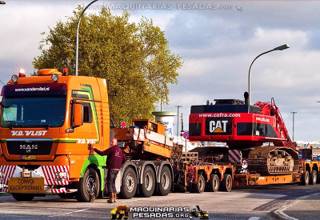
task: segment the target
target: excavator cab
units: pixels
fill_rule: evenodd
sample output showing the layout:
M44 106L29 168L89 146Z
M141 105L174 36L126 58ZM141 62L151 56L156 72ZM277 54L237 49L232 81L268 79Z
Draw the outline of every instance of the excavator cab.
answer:
M206 102L208 103L205 105L197 105L191 106L191 112L189 118L189 137L191 141L211 141L226 142L230 147L243 148L249 148L262 145L265 142L271 142L277 145L281 144L282 141L287 141L288 134L277 108L274 103L259 102L249 108L245 101L234 99L214 99L215 103Z
M166 128L164 124L158 123L151 120L145 119L137 119L133 121L133 126L137 128L144 129L146 129L150 131L156 132L156 133L164 135L165 133Z

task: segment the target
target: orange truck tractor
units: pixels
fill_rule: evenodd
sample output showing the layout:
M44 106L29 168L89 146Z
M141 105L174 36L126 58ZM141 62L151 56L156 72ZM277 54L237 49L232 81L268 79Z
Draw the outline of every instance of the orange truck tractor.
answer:
M79 201L89 201L98 196L104 188L104 178L106 158L98 155L88 155L88 145L92 145L99 149L105 149L109 144L109 113L107 85L105 79L82 76L68 76L55 69L42 69L32 76L26 76L25 74L13 75L11 80L2 89L1 125L0 130L1 137L0 160L0 191L11 193L16 200L32 200L35 195L55 194L76 196Z

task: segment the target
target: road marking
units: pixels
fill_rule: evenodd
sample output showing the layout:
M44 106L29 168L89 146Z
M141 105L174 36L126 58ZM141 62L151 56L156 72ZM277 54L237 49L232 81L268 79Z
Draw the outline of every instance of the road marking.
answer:
M256 217L255 216L248 218L248 220L260 220L260 217Z
M83 209L70 212L67 213L54 215L49 216L47 217L52 218L56 217L69 215L75 213L86 211L90 209L91 208L85 208L87 209Z
M285 210L291 206L292 205L287 205L280 209L276 209L278 210L274 211L274 214L278 216L280 219L291 220L297 220L299 219L290 216L283 212L285 211Z
M298 219L288 215L285 213L284 212L284 211L298 202L300 201L298 200L306 200L304 199L308 198L312 196L315 196L320 195L320 193L312 193L314 194L310 194L308 195L302 196L295 198L295 200L281 207L273 212L276 215L280 218L286 220L298 220Z

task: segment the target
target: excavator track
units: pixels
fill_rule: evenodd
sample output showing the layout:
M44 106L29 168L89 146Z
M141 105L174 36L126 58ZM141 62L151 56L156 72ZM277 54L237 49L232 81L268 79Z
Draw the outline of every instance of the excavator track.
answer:
M281 175L290 174L297 169L298 165L298 152L293 149L289 147L281 146L260 146L262 147L257 147L249 151L248 158L247 158L249 170L255 172L259 173L263 175Z

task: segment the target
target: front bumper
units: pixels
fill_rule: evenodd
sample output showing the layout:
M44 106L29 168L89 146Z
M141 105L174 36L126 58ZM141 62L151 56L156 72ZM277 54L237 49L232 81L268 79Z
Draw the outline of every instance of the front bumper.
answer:
M10 178L20 177L43 178L44 180L44 194L56 194L72 192L66 188L69 184L69 166L57 165L41 166L34 170L28 170L28 172L21 167L16 165L0 165L0 192L8 192L8 183Z

